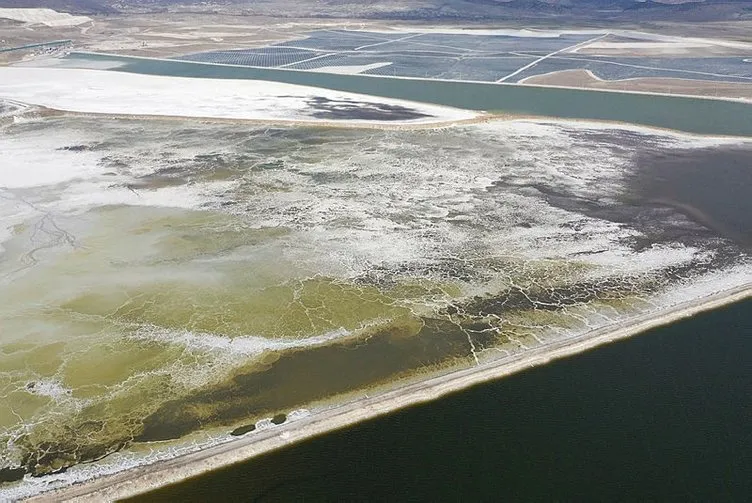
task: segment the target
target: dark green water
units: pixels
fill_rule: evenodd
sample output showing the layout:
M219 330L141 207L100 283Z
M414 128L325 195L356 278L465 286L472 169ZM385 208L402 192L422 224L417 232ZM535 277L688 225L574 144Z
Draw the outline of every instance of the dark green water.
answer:
M312 440L140 497L139 501L682 501L748 501L752 494L752 299L679 323L491 383Z
M124 65L114 70L143 74L232 79L255 79L305 85L384 97L419 101L474 110L497 111L506 113L576 119L614 121L666 128L701 134L752 136L752 104L696 98L525 86L415 79L382 78L360 75L344 75L277 69L231 66L88 53L72 53L68 58L72 67L77 60L118 62Z

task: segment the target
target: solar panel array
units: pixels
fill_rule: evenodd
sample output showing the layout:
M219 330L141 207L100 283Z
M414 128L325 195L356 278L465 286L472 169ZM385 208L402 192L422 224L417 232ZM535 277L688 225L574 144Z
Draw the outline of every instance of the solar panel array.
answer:
M379 68L366 70L361 73L373 75L460 80L495 81L505 77L507 82L517 82L528 77L562 70L585 69L606 80L646 77L667 77L744 82L752 82L752 64L741 57L684 58L599 57L559 51L593 39L597 34L565 34L547 37L537 36L519 37L504 35L477 35L442 33L389 33L340 30L320 30L311 33L305 38L260 48L216 51L187 55L176 59L202 62L270 68L283 68L312 71L333 66L342 67L380 64ZM519 70L538 60L536 64L515 74Z
M274 68L279 66L286 65L314 57L316 53L309 51L272 47L268 48L241 50L217 51L188 55L177 58L183 60L211 63Z

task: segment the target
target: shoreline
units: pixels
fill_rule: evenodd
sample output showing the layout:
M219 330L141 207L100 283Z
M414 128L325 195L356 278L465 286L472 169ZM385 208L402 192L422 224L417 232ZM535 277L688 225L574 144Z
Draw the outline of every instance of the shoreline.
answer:
M288 125L302 123L333 123L371 125L406 125L413 126L451 123L456 121L471 120L483 115L483 111L463 109L446 105L327 89L300 84L263 81L256 79L189 78L174 76L115 72L89 69L0 67L0 98L54 109L80 113L166 117L204 117L208 119L263 120Z
M31 497L28 501L59 501L63 500L86 501L114 500L134 496L264 454L286 446L387 414L403 408L434 400L449 394L559 359L575 355L605 344L630 337L660 326L667 325L682 319L752 297L752 282L678 304L666 309L635 317L618 324L600 328L568 339L553 342L513 356L503 358L475 367L462 369L384 392L377 395L350 401L297 420L252 433L247 436L185 455L103 476L79 484L53 490Z
M429 82L448 82L472 84L482 84L493 86L526 87L530 88L579 90L599 92L688 98L693 99L723 101L749 104L749 100L737 98L673 93L652 92L635 90L598 89L574 86L561 86L546 84L524 84L520 82L501 82L467 79L442 79L430 77L367 74L360 73L351 75L379 79L390 79ZM204 62L179 59L172 57L158 57L140 56L108 52L88 51L71 51L70 55L77 55L129 59L151 60L169 63L185 63L189 64L257 70L275 70L292 73L305 74L338 75L327 72L322 72L314 70L303 70L288 68L266 67L225 63ZM247 79L251 80L263 80L269 82L282 82L277 80L259 79ZM181 76L177 78L206 78L204 77L187 77ZM107 70L120 71L116 67ZM728 81L718 80L722 83Z
M443 119L432 122L427 121L421 122L394 121L390 122L366 121L355 122L358 119L330 120L309 119L239 118L169 115L133 114L101 112L80 112L37 105L27 104L42 109L47 112L61 117L70 116L84 118L100 118L122 120L194 121L205 123L220 124L248 124L260 126L285 127L312 127L350 129L407 130L436 129L451 127L457 125L466 125L513 118L513 116L496 115L480 112L474 117L459 119Z
M429 130L498 122L528 122L546 124L610 127L649 133L659 132L667 135L692 138L711 138L725 140L747 141L751 137L741 134L702 134L658 126L650 126L614 120L569 118L554 116L507 113L500 111L479 111L477 116L463 119L449 119L440 121L413 123L396 121L388 123L322 120L273 119L255 118L224 118L176 115L123 114L104 112L79 112L12 100L0 97L3 100L28 108L23 113L38 113L43 119L48 117L59 118L63 117L121 120L127 120L193 122L212 124L240 124L277 127L298 127L344 129L358 129L396 131Z

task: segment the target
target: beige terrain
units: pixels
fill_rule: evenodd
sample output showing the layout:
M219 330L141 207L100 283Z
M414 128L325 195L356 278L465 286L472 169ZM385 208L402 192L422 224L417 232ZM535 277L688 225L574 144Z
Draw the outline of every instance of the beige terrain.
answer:
M257 47L303 37L305 33L314 30L332 28L371 29L389 29L389 24L376 21L359 21L304 19L280 19L250 16L235 16L207 14L185 14L166 13L160 14L117 15L94 17L89 22L74 26L50 26L0 19L0 47L13 47L52 40L71 39L76 50L114 53L150 57L169 57L204 51ZM0 64L13 62L23 58L28 59L38 56L25 51L0 53Z
M401 21L384 21L372 19L348 19L280 18L246 15L167 12L163 13L91 16L89 21L70 25L62 24L50 26L43 23L26 23L0 17L0 47L10 47L53 40L71 39L76 50L105 52L152 57L168 57L202 51L257 47L303 37L306 32L320 29L403 30L425 28L425 23ZM691 32L695 38L683 39L689 31L683 24L639 25L616 29L606 38L579 48L575 52L586 54L637 56L675 56L690 53L696 56L715 56L749 54L752 47L752 22L741 21L736 23L708 23L692 27ZM520 29L519 25L496 24L453 25L446 28L476 30ZM0 64L19 55L0 53ZM531 26L524 28L552 30L550 26ZM576 26L560 26L556 29L577 30ZM644 32L639 34L630 30L636 30Z
M730 36L722 33L710 32L706 37L696 37L693 29L691 37L686 30L683 36L669 35L659 32L646 32L634 30L614 30L604 37L566 52L595 56L640 57L650 58L663 57L669 58L686 57L743 57L752 53L752 43L745 36Z
M657 22L646 24L639 28L654 32L677 36L685 36L690 31L694 37L713 38L719 38L744 42L752 43L752 20L740 20L738 21L731 21L698 23L692 24L691 29L688 28L686 23L670 22Z
M635 91L651 93L661 93L752 100L752 84L671 78L640 78L606 81L598 78L587 70L579 69L575 70L567 70L529 77L520 82L524 84L536 85L586 88L617 91Z
M45 64L38 59L57 55L66 50L89 51L162 58L206 51L257 47L302 38L307 32L324 29L400 30L425 29L426 24L370 20L271 18L267 17L201 13L161 13L99 16L90 16L89 21L71 24L34 22L0 19L0 47L13 47L54 40L71 40L71 45L65 48L0 52L0 65L32 60L34 66ZM614 29L606 36L564 51L582 55L648 57L752 57L752 22L741 21L737 23L708 23L692 26L691 30L679 23L652 24ZM616 81L603 81L583 70L567 70L524 79L525 84L578 87L622 91L654 92L742 99L752 99L752 84L665 78L640 78ZM451 26L453 30L504 29L502 25L483 25Z

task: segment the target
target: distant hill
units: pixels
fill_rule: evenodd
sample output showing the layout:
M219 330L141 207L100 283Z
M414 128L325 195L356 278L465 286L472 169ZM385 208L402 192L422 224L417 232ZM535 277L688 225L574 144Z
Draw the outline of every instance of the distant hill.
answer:
M424 6L411 10L387 10L366 16L398 19L497 20L536 20L541 21L558 19L577 21L616 21L620 22L641 21L708 21L752 19L752 0L695 1L675 0L648 1L620 0L472 0L451 1L443 2L437 1L435 6Z
M96 0L0 0L0 8L49 8L61 12L65 12L73 14L109 14L118 12L119 11L106 3L101 3Z
M531 20L614 21L624 22L637 21L706 21L752 19L752 0L401 0L180 0L0 0L0 7L46 7L75 14L92 14L136 11L141 12L154 12L168 10L189 10L193 12L217 12L285 17L371 18L380 19L480 21L487 20Z
M398 11L391 13L392 17L406 18L423 17L470 19L549 19L562 18L580 20L648 21L652 20L675 21L710 21L748 19L752 20L752 0L572 0L452 0L444 2L437 1L435 7L417 9L411 12Z

